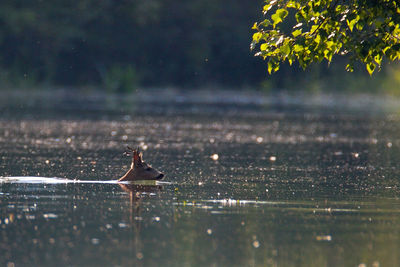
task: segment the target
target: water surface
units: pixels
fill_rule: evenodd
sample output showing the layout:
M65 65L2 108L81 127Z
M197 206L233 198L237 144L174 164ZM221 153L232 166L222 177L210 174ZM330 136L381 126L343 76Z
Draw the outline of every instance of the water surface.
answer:
M28 98L12 95L1 102L0 129L0 264L20 266L52 266L56 265L79 266L124 266L128 265L161 266L359 266L399 266L400 201L399 197L400 119L394 110L386 110L382 104L349 105L339 101L319 105L289 97L275 98L223 96L198 98L176 93L152 98L147 95L124 97L77 97L72 94L32 96ZM143 147L145 161L165 173L164 183L119 184L114 182L129 169L130 159L122 154L126 145Z

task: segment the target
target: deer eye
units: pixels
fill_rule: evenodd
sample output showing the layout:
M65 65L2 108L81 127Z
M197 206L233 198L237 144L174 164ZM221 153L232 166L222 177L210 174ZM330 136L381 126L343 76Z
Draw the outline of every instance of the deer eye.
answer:
M149 171L153 169L149 167L145 169L147 170L145 171Z

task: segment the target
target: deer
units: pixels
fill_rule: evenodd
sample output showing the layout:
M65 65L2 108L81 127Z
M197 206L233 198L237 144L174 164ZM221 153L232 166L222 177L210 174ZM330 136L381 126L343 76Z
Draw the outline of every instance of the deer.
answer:
M144 180L159 180L163 178L164 174L150 166L149 164L145 163L142 159L142 154L139 150L139 146L136 150L131 148L127 145L127 150L124 154L128 155L132 154L132 161L130 169L128 170L126 174L121 177L118 181L119 182L131 181Z

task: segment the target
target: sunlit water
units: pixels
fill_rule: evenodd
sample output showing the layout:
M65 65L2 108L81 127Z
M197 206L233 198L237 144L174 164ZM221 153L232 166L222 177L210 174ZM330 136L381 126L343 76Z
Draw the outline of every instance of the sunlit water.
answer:
M51 96L21 98L13 96L2 102L0 121L0 265L6 266L282 266L400 266L400 201L399 197L400 175L400 120L397 113L384 111L382 106L361 105L311 105L278 98L231 98L227 101L205 97L202 101L178 95L151 99L146 95L141 98ZM130 159L122 154L126 145L141 146L145 160L166 174L164 181L129 184L115 182L129 169Z

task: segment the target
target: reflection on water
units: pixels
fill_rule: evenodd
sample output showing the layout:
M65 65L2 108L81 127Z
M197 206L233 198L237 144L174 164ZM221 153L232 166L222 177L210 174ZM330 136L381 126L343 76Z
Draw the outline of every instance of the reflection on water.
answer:
M79 109L80 114L61 115L63 106L51 116L29 106L30 115L23 109L14 116L11 111L0 117L0 251L0 265L21 266L87 265L118 266L360 266L400 266L399 245L400 218L399 179L400 141L398 137L400 118L396 115L321 111L282 106L278 108L260 105L250 108L227 103L223 105L193 106L183 103L183 108L157 105L157 110L146 109L141 113L137 110L108 108L84 111ZM115 182L129 167L130 159L121 155L126 144L139 145L146 151L145 160L167 175L162 182L132 184Z
M50 184L57 184L78 183L117 183L117 181L115 180L98 181L92 180L73 180L65 178L61 178L53 177L52 178L46 177L24 176L20 176L22 177L0 177L0 183L10 183L31 184L37 183Z

